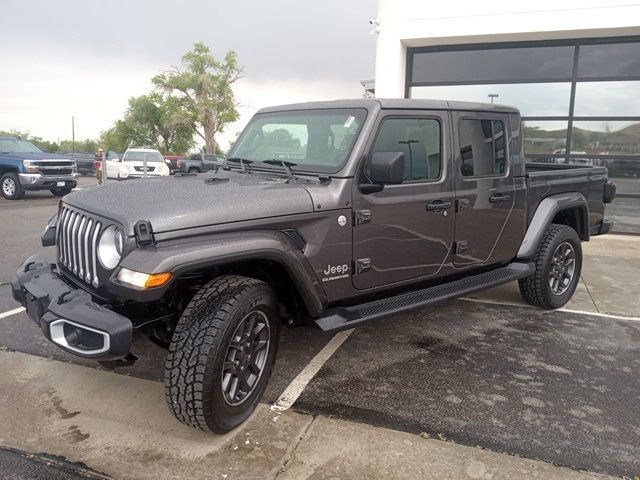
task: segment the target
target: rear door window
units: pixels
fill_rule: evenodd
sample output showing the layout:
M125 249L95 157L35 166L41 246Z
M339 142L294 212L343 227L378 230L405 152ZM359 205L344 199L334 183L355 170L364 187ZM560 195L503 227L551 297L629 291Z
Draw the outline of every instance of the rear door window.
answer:
M506 171L507 167L505 145L504 125L502 121L490 119L462 119L459 126L461 165L462 175L466 177L474 177L498 175L503 175Z

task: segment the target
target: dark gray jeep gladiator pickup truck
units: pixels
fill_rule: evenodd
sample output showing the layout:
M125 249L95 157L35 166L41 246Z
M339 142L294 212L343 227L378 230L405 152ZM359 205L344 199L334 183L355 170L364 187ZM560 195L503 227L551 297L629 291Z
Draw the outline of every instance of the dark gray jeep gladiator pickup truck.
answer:
M12 282L12 292L47 338L66 351L111 366L126 365L136 360L131 337L143 333L166 347L165 389L168 406L181 422L211 432L226 432L246 420L261 398L274 364L281 325L314 324L324 331L334 331L517 280L525 301L545 309L559 308L572 297L582 267L581 242L609 231L612 223L605 218L605 205L615 197L615 185L609 182L605 167L525 164L519 111L505 106L438 101L365 99L290 105L259 110L241 134L222 168L206 174L181 174L140 183L113 182L66 196L43 234L43 244L58 246L55 265L34 257L27 259Z

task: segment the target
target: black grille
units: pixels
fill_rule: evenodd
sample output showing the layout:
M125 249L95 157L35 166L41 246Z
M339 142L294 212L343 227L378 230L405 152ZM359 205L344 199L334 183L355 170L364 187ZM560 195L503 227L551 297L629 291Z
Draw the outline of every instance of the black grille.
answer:
M144 167L142 166L134 166L135 171L142 172L144 172ZM151 172L155 171L155 167L148 166L147 168L147 172Z
M97 245L100 232L104 225L101 221L83 212L73 210L65 206L61 206L58 218L57 232L58 262L82 281L97 288L99 284L98 279L97 252Z
M41 160L32 162L37 168L39 173L44 176L52 176L71 175L76 170L76 163L72 160Z
M46 176L50 176L71 175L74 171L70 168L65 168L63 169L40 169L40 171L41 175Z

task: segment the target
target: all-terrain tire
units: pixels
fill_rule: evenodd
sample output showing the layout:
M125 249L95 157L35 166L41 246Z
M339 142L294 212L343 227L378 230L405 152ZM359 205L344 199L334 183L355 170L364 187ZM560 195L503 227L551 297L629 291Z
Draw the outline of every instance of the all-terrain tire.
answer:
M201 170L199 168L195 167L192 167L188 169L188 173L193 174L201 173Z
M532 305L546 309L556 309L561 307L569 301L574 293L580 278L582 262L582 252L580 239L574 229L565 225L551 224L542 239L535 255L532 260L535 264L535 272L529 276L519 280L519 287L522 298ZM554 254L558 248L567 243L573 249L575 265L572 276L564 291L555 294L549 281L554 260Z
M19 178L17 174L13 172L8 172L0 177L0 190L4 198L11 200L16 200L22 198L24 195L24 191L21 186Z
M233 275L225 275L217 278L204 285L192 299L180 318L170 344L166 360L164 377L165 395L169 408L180 422L207 432L225 433L240 425L255 409L264 392L274 364L278 346L280 319L277 299L272 289L264 282L251 278ZM237 334L242 325L250 320L252 315L258 315L262 322L268 320L266 356L261 357L264 365L249 394L238 404L232 404L225 395L223 377L228 366L232 340L237 344ZM233 354L237 359L239 355L237 348Z

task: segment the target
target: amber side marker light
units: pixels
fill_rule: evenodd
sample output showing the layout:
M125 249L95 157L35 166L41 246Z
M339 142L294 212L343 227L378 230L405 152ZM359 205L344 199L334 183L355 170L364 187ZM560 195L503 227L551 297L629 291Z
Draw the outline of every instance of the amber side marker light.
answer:
M172 278L172 274L168 272L150 274L138 272L124 268L122 268L117 277L118 281L141 288L157 288L166 285Z

